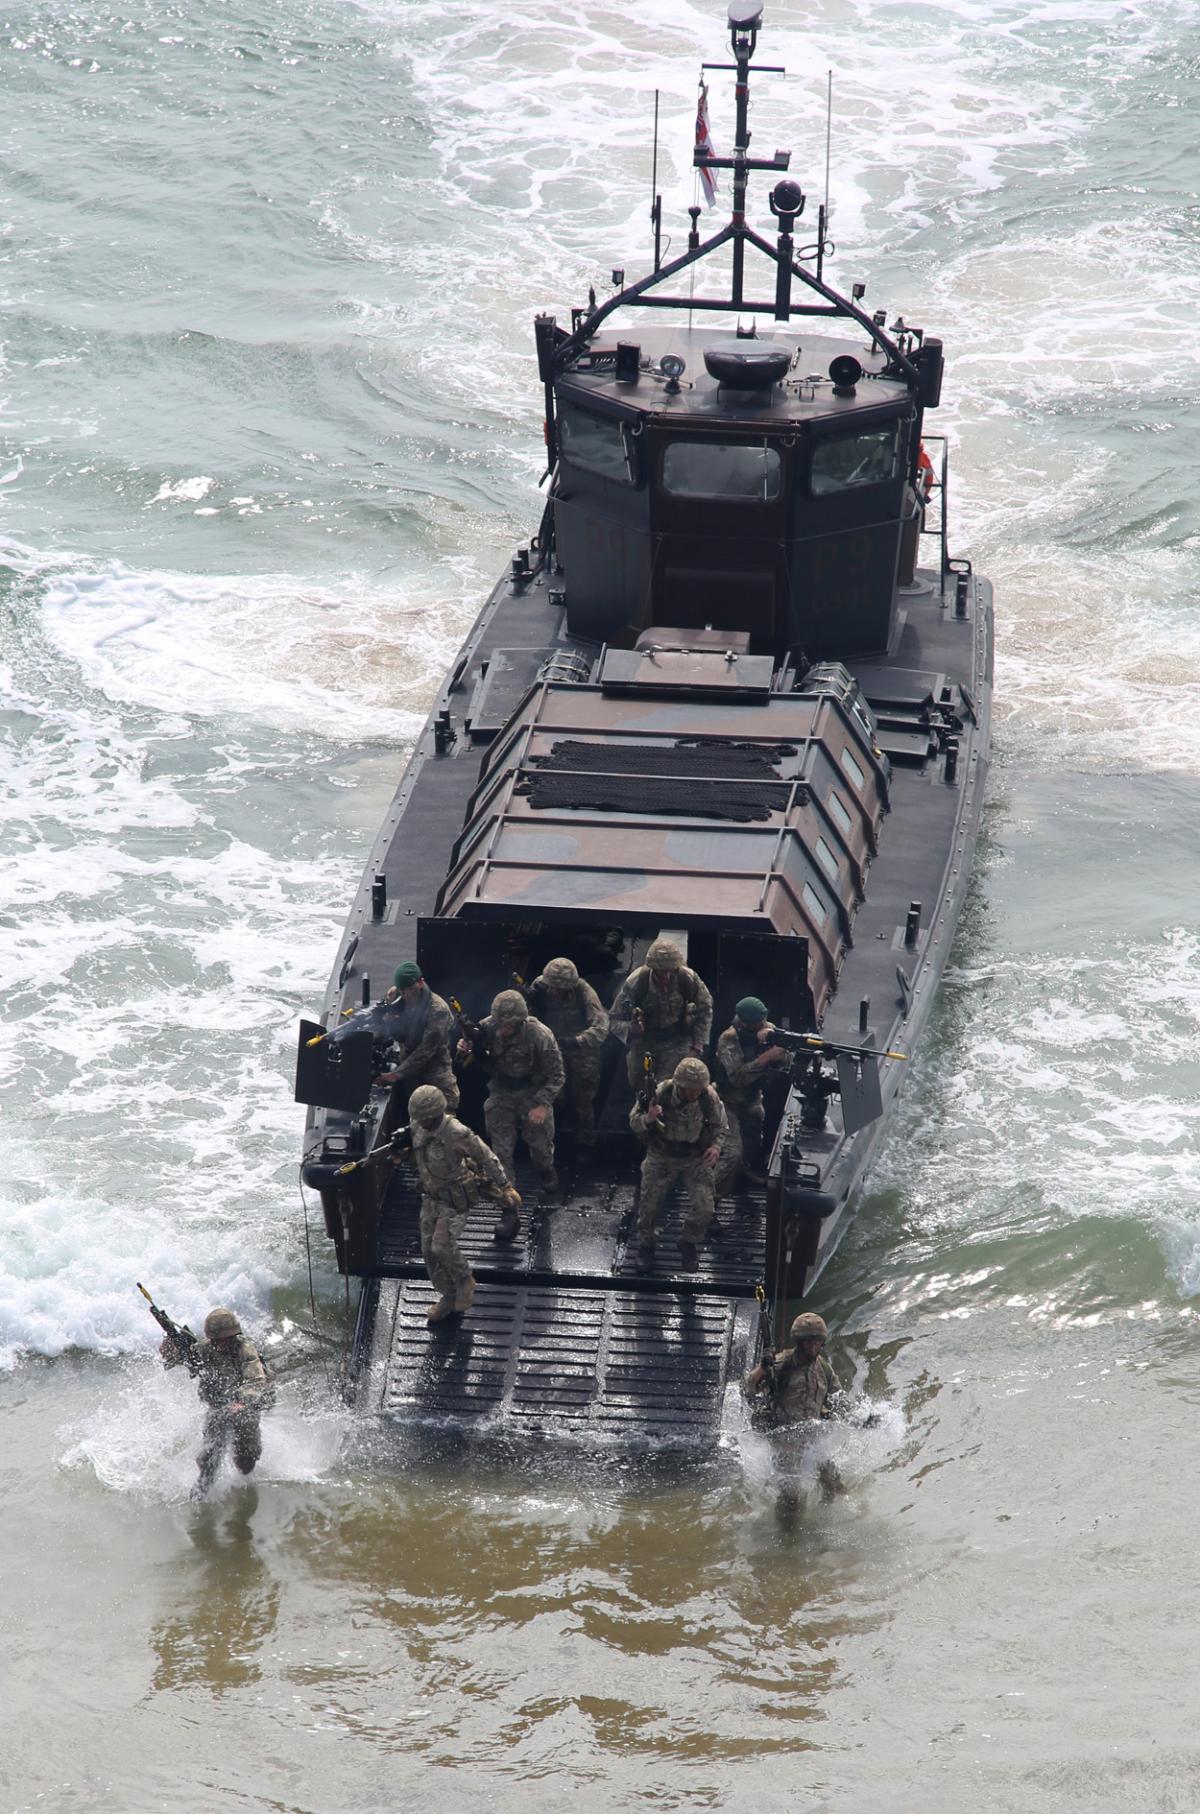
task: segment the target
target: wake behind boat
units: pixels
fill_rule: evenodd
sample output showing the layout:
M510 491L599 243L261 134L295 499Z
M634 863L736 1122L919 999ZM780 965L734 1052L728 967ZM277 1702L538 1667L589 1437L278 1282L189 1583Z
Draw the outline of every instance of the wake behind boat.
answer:
M360 1405L387 1418L533 1433L602 1432L625 1441L711 1444L730 1383L756 1360L762 1336L756 1289L783 1315L811 1292L845 1228L931 1006L966 891L987 771L991 682L991 586L947 548L948 457L924 420L942 397L942 343L827 284L824 207L810 248L795 248L807 202L785 154L751 157L747 99L762 7L739 0L729 10L737 121L731 156L718 159L699 134L697 167L730 174L731 218L705 239L694 207L685 252L664 264L656 197L654 268L607 299L534 324L551 479L545 514L485 604L419 736L353 904L321 1021L301 1023L296 1095L309 1106L303 1176L319 1193L340 1272L363 1280L353 1359ZM418 1184L405 1149L411 1087L432 1082L461 1095L458 1118L478 1136L522 1133L510 1171L525 1201L497 1241L498 1190L472 1192L460 1246L475 1283L430 1330ZM553 1017L555 964L593 991L611 1029L586 1067L570 1033L559 1034L557 1099L547 1117L505 1116L502 1026ZM724 1111L686 1140L681 1059L711 1068ZM748 182L771 172L771 236L748 224ZM684 1000L674 1045L654 1023L660 987ZM450 1004L453 1035L434 1052L429 990ZM717 1217L707 1224L706 1182L681 1149L694 1146L718 1181ZM436 1076L408 1063L428 1046ZM646 1114L661 1100L665 1135Z

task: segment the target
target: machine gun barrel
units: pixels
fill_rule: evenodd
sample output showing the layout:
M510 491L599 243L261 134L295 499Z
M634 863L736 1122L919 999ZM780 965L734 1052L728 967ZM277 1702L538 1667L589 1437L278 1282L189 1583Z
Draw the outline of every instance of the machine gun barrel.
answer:
M354 1011L336 1025L306 1042L309 1048L325 1043L336 1044L357 1033L370 1032L376 1040L383 1041L393 1036L401 1004L382 999L371 1006Z
M797 1054L834 1057L843 1056L857 1061L886 1058L906 1062L908 1055L888 1048L881 1051L874 1048L839 1044L825 1039L815 1034L801 1034L777 1027L772 1030L770 1037L771 1042Z

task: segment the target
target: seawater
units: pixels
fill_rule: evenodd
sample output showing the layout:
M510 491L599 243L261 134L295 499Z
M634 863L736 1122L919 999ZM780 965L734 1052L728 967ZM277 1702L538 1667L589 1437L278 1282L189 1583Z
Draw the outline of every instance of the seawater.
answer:
M840 1368L881 1412L876 1429L840 1438L849 1497L777 1530L769 1451L736 1418L710 1467L687 1477L587 1456L463 1459L389 1448L340 1408L337 1366L347 1310L315 1224L313 1320L290 1079L297 1016L319 1002L347 898L432 689L501 563L537 522L542 458L530 321L645 258L655 90L668 232L683 244L697 64L725 58L720 9L676 0L580 5L29 5L0 19L0 741L0 1127L0 1320L6 1809L338 1810L386 1807L932 1809L1191 1805L1198 1761L1185 1698L1200 1219L1197 1213L1197 775L1200 759L1195 8L1098 0L829 0L768 6L754 107L755 150L790 144L812 216L824 186L826 74L832 69L833 278L946 339L952 542L997 584L998 729L984 841L952 970L859 1219L820 1289ZM197 1410L186 1384L160 1370L138 1277L181 1319L231 1302L281 1364L260 1479L189 1507ZM713 77L713 136L729 143L731 96Z

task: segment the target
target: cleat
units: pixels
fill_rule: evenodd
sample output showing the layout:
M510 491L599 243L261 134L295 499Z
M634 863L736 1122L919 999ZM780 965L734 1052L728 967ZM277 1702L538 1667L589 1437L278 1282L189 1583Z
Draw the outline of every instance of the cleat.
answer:
M427 1323L432 1326L446 1320L456 1314L455 1300L447 1296L443 1296L434 1303L430 1305L426 1313Z

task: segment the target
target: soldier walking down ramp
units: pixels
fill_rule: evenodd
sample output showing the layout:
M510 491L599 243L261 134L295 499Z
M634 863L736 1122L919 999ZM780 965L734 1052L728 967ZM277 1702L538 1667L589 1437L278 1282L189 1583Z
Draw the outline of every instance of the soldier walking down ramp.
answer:
M630 973L614 1001L611 1017L613 1031L627 1038L627 1072L631 1089L636 1093L642 1084L645 1054L650 1053L656 1074L669 1077L683 1056L701 1056L711 1033L713 1006L711 993L696 972L684 964L679 948L668 940L657 939L648 947L645 963Z
M795 1477L815 1427L834 1415L833 1401L843 1393L837 1374L822 1352L828 1337L827 1325L819 1315L805 1311L792 1320L790 1334L793 1346L758 1366L746 1377L745 1388L750 1399L764 1393L769 1394L763 1425L777 1433L777 1447L781 1466ZM797 1480L793 1477L781 1488L776 1509L778 1518L785 1523L794 1519L804 1500ZM817 1470L824 1496L829 1499L846 1490L834 1462L825 1460Z
M566 1091L574 1111L576 1145L587 1150L595 1145L595 1102L601 1076L601 1058L609 1027L609 1017L596 992L580 974L574 962L565 956L552 959L532 984L529 992L541 1022L549 1028L558 1043L566 1073Z
M430 990L417 963L407 960L394 971L394 993L401 1005L392 1022L392 1068L380 1074L377 1082L402 1085L410 1091L425 1083L441 1089L452 1113L458 1108L459 1092L452 1068L451 1047L454 1017L446 1001Z
M470 1309L476 1283L458 1244L467 1217L481 1187L505 1203L516 1234L520 1199L491 1148L469 1128L447 1113L446 1097L439 1087L424 1085L414 1091L409 1103L413 1132L412 1152L423 1194L420 1212L421 1253L439 1298L428 1308L427 1319L432 1325Z
M731 1188L742 1171L752 1184L765 1183L762 1146L765 1115L762 1092L769 1070L790 1060L788 1051L771 1043L773 1030L766 1005L757 997L745 997L736 1003L734 1020L717 1041L714 1066L715 1083L727 1111L731 1133L718 1168L716 1190L718 1198Z
M246 1476L252 1472L262 1452L260 1413L270 1405L272 1389L256 1345L243 1335L237 1315L224 1307L215 1307L204 1320L204 1339L181 1344L168 1335L160 1346L160 1354L167 1370L183 1363L198 1382L199 1396L209 1408L204 1423L202 1448L197 1458L198 1478L191 1497L203 1498L213 1485L227 1446L232 1446L234 1465Z
M475 1048L490 1067L490 1085L483 1112L490 1142L510 1184L515 1181L514 1161L518 1135L523 1136L540 1182L549 1191L557 1188L558 1180L555 1168L553 1103L564 1087L566 1075L562 1056L552 1031L531 1015L524 996L515 990L504 990L493 999L491 1014L481 1022ZM461 1041L460 1052L469 1053L471 1045Z
M656 1222L671 1184L681 1182L688 1192L689 1210L680 1232L680 1259L689 1270L698 1266L698 1246L703 1242L714 1214L714 1172L727 1128L725 1110L710 1082L707 1068L699 1058L688 1057L678 1062L673 1077L658 1086L654 1099L644 1111L636 1103L628 1119L633 1132L647 1140L647 1151L642 1163L637 1235L640 1251L650 1253L654 1251Z

